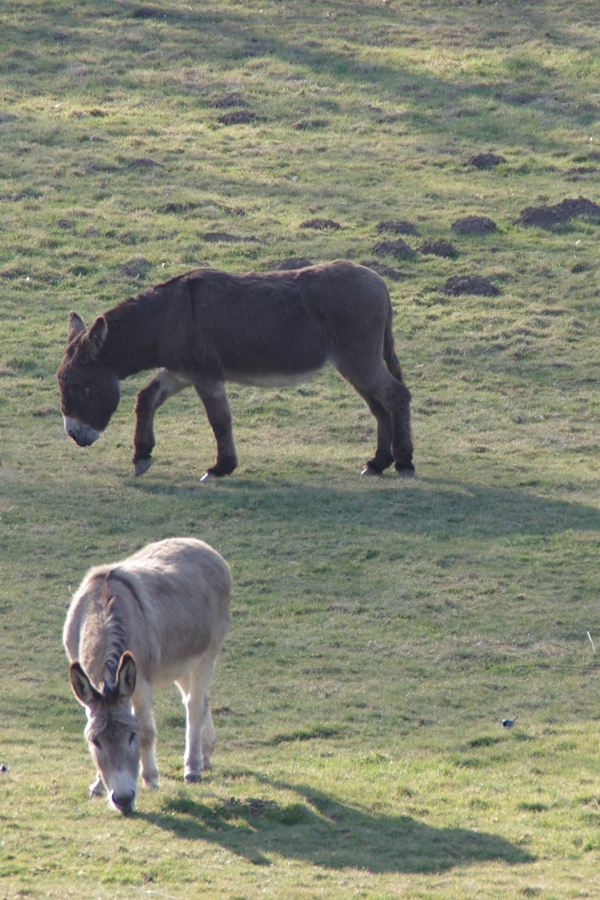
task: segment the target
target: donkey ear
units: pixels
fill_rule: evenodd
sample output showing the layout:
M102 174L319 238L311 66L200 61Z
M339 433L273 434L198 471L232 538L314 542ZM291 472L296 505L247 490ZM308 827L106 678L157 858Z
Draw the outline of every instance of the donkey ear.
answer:
M95 702L102 699L101 695L92 685L88 676L79 662L72 662L70 669L70 679L73 690L78 700L85 706L89 707Z
M128 699L134 693L136 684L136 665L134 657L130 651L126 651L121 658L117 675L117 685L120 698Z
M107 333L107 324L104 316L99 316L90 328L86 340L86 348L90 358L95 362L105 341Z
M69 317L67 341L69 343L78 335L86 330L85 325L81 317L75 312L71 310Z

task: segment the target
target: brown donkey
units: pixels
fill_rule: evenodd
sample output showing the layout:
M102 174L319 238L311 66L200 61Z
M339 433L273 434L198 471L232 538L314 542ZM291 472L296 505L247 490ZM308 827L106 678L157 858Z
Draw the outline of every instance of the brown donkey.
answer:
M137 476L149 469L154 441L153 421L156 410L171 396L193 384L203 404L216 440L217 460L203 477L229 475L237 466L230 410L224 382L263 386L297 384L330 362L363 398L377 421L376 455L366 463L362 474L378 474L394 463L399 476L414 474L410 425L410 392L405 385L394 346L391 303L385 281L371 269L341 260L292 271L238 274L200 268L131 297L97 318L88 330L77 313L70 313L67 349L57 373L66 432L81 446L91 445L106 427L119 402L119 380L142 370L162 367L137 396L133 462Z
M119 563L91 568L73 598L64 627L63 640L70 662L70 681L77 699L85 706L88 720L85 735L98 773L90 788L91 795L107 793L109 801L125 815L134 808L140 759L143 782L155 788L159 773L155 755L155 727L152 712L152 690L177 683L187 712L184 776L186 783L200 780L202 768L208 768L216 740L207 696L214 667L228 629L231 579L228 565L218 553L204 542L190 538L174 538L151 544Z

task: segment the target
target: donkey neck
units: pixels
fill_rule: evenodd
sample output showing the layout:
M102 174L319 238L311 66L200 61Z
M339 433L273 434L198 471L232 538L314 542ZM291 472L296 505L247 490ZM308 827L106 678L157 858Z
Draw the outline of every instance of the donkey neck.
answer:
M106 340L102 348L99 360L122 379L147 369L157 368L162 365L160 354L161 337L165 327L164 304L158 303L151 291L134 298L127 299L103 315L108 325Z

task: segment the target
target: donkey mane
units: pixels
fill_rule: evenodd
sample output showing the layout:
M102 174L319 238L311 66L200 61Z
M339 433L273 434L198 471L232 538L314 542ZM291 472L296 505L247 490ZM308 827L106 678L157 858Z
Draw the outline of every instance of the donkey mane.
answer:
M113 570L106 573L99 573L93 580L102 581L101 592L94 605L95 616L86 623L85 645L92 641L103 650L98 656L99 665L97 672L98 688L106 700L114 699L117 688L117 676L120 662L124 652L128 649L126 604L116 591L110 587L110 580L118 580L126 583L131 591L131 587L123 578L115 577Z

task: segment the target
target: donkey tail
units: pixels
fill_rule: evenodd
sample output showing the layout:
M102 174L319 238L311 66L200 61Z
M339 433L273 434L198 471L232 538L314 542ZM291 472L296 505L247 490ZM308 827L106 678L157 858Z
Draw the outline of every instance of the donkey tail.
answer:
M392 319L390 314L384 333L384 340L383 355L386 366L392 376L404 384L404 379L400 363L396 353L394 339L392 329Z

